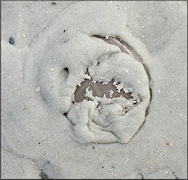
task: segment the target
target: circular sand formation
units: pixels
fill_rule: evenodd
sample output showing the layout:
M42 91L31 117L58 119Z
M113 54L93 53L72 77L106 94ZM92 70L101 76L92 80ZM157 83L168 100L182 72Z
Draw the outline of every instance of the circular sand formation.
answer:
M53 53L53 49L49 54L49 60L41 64L39 72L41 88L41 95L49 107L53 110L59 109L67 118L71 123L74 136L74 139L81 143L88 143L92 142L99 143L114 143L112 142L126 143L133 137L145 120L145 113L150 101L149 82L147 75L142 64L136 60L134 58L129 51L113 38L106 41L103 39L95 37L90 37L84 34L74 34L64 43L58 46L56 50L61 53L58 55Z

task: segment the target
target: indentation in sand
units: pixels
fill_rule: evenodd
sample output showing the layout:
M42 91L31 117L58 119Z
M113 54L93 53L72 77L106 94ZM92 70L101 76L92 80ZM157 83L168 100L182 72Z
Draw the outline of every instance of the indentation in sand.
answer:
M108 40L97 37L90 37L84 34L67 34L67 41L63 40L64 43L56 47L56 51L61 52L58 54L53 54L53 47L50 48L48 61L42 61L38 72L39 82L36 84L41 86L41 94L42 98L51 111L56 111L59 109L66 118L71 122L73 137L75 140L81 143L89 143L93 142L98 143L112 143L116 142L123 143L127 143L133 137L145 120L145 114L150 102L149 80L143 65L134 58L129 50L114 38L108 37Z

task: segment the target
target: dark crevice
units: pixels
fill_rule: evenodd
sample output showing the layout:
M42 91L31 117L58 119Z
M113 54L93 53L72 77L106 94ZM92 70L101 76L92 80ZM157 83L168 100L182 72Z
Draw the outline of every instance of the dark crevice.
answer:
M85 75L86 73L89 77L90 76L88 68L86 68Z
M153 95L151 84L150 85L151 80L151 76L147 67L144 63L141 62L143 66L148 77L149 83L150 99L150 102L148 107L147 107L145 116L147 116L149 112L150 103L151 103Z
M67 113L62 114L66 117L67 117Z
M96 108L99 108L100 106L100 102L99 102Z
M150 81L151 83L151 76L149 71L147 67L144 63L142 63L144 61L141 62L142 64L148 77L149 83L150 99L150 102L148 107L147 108L145 116L147 116L149 114L149 110L150 104L152 100L153 94L151 85Z
M92 36L100 39L101 39L110 44L112 44L118 46L121 51L122 52L128 54L130 54L127 49L117 38L109 36L108 38L98 35L94 35Z
M142 62L141 62L143 66L148 77L149 81L151 81L151 76L149 72L148 67L145 65L147 64L145 64Z
M148 116L149 110L149 106L146 110L145 115L146 116Z
M64 70L69 73L69 71L67 67L65 67Z
M153 88L149 87L150 93L150 104L153 96L153 94L152 89Z
M133 104L133 105L137 105L138 102L136 100Z
M67 115L67 118L71 124L73 126L70 126L71 129L74 133L74 126L77 125L73 123L68 117ZM67 113L68 115L68 112Z

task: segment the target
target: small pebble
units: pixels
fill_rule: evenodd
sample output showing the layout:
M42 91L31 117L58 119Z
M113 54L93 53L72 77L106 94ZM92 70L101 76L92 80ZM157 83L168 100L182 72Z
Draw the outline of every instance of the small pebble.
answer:
M11 36L9 39L9 43L12 44L14 44L15 43L13 38Z
M165 144L168 146L171 144L168 142Z
M28 107L23 107L23 110L26 110L27 108Z
M36 92L40 92L40 87L37 87L36 90Z
M70 159L69 156L68 158L67 156L66 161L68 161L69 163Z

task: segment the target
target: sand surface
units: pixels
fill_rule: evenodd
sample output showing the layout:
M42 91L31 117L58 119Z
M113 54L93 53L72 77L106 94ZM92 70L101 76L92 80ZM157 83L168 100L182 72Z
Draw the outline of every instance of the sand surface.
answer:
M1 178L22 178L44 179L67 178L103 178L142 179L163 178L179 179L187 177L187 24L187 3L182 1L178 2L167 1L163 2L126 2L114 1L99 2L95 1L87 2L64 1L12 2L2 2L1 55L1 121L2 125L1 142Z

